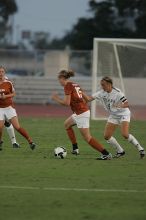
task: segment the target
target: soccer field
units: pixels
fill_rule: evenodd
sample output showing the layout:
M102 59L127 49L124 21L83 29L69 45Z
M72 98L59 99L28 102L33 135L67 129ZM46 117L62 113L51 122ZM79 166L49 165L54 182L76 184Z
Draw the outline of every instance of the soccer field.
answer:
M146 158L140 161L139 155L136 149L121 137L118 130L115 135L126 151L126 155L122 158L116 159L109 161L99 161L94 159L100 155L84 142L77 129L75 130L77 135L80 148L80 156L75 156L70 153L71 150L70 143L66 135L63 125L64 119L60 118L56 119L44 118L20 118L21 125L27 129L37 144L37 147L33 152L29 147L26 141L17 133L17 139L21 145L21 149L12 149L6 130L3 138L4 142L3 149L0 153L0 220L23 220L27 219L36 220L90 220L101 220L105 219L112 220L146 220ZM144 147L146 142L146 121L131 121L131 131ZM105 145L108 150L114 153L114 150L108 146L103 138L103 133L105 121L91 121L91 133L96 137ZM58 159L54 158L53 151L55 147L61 145L66 147L68 153L66 159Z

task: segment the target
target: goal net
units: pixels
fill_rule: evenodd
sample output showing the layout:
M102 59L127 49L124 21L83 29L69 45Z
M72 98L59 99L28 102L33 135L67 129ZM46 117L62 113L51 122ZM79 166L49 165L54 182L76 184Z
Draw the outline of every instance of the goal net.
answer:
M134 89L134 85L136 85L141 82L138 79L146 78L146 40L142 39L111 39L94 38L93 55L93 62L92 85L92 94L100 89L100 80L105 76L110 76L113 80L114 86L120 89L124 92L131 104L138 105L143 103L138 99L142 96L135 90L137 94L131 89ZM95 101L91 102L91 115L92 119L107 119L107 114L103 108L102 103ZM141 83L143 83L142 79ZM135 97L136 94L136 99Z

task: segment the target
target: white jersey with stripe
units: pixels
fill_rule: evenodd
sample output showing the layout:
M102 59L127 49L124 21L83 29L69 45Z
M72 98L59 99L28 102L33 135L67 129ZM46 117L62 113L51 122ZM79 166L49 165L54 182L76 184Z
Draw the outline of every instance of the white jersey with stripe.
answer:
M98 91L92 95L93 98L99 100L103 105L106 110L112 115L122 116L123 115L129 115L130 113L130 112L129 108L120 108L114 107L117 105L121 103L123 103L127 101L126 97L125 96L121 91L120 89L116 88L113 87L111 92L109 93L103 90Z

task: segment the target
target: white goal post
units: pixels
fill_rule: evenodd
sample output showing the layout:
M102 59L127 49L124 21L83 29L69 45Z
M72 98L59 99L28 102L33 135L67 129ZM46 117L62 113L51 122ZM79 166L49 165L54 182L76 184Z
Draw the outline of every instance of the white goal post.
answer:
M94 38L93 47L93 60L92 83L92 94L100 89L100 81L104 76L108 76L112 78L114 83L114 86L120 88L127 96L127 88L125 92L125 78L131 78L135 77L136 78L142 76L146 76L146 39L137 39L103 38ZM107 116L103 108L102 104L95 101L91 102L91 119L106 119Z

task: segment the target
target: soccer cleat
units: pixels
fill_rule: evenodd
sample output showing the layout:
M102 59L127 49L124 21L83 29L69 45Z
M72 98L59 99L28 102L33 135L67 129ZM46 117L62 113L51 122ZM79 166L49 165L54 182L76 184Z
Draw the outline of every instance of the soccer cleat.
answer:
M13 148L20 148L20 145L17 143L13 143Z
M34 150L36 146L37 145L33 142L32 142L30 143L29 144L31 149Z
M110 153L107 155L102 155L102 156L95 159L99 160L111 160L112 158L112 154Z
M113 158L117 158L121 157L125 155L125 151L121 152L117 152L113 157Z
M145 155L145 151L143 150L141 150L139 151L140 155L140 159L143 159Z
M77 156L78 154L79 156L79 149L74 149L71 153Z
M3 141L0 141L0 151L2 151L2 147Z

